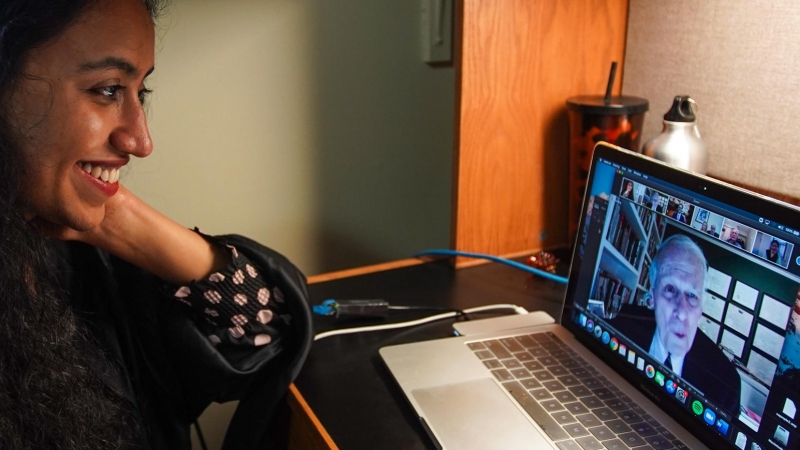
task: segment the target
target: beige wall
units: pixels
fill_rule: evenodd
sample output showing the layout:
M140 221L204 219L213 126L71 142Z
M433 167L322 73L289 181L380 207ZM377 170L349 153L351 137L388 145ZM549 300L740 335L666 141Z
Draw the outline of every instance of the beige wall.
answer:
M800 191L797 123L800 116L800 29L800 3L793 0L735 0L713 1L674 0L668 1L630 0L630 8L623 90L624 94L641 96L651 100L642 142L660 133L663 114L668 110L675 95L690 94L698 103L698 127L710 150L709 172L725 178L782 193L797 195Z
M242 233L284 253L309 274L408 257L417 250L449 245L454 97L453 67L431 68L420 60L419 2L292 0L175 0L160 22L161 35L151 86L155 91L148 110L155 151L149 159L134 162L122 182L148 202L186 226L198 226L209 233Z

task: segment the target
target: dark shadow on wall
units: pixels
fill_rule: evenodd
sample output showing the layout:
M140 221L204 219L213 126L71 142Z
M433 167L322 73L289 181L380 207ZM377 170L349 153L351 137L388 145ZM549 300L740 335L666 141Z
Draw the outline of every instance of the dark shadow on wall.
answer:
M565 247L572 247L574 243L569 241L568 233L569 171L569 123L566 107L550 117L544 130L544 167L544 194L543 198L546 221L547 238L542 244L544 248Z
M419 250L448 247L450 239L453 134L454 124L454 71L452 67L430 67L421 60L419 40L419 2L374 2L366 0L348 2L310 1L311 69L314 83L312 103L315 116L313 164L315 168L319 268L324 272L406 258Z

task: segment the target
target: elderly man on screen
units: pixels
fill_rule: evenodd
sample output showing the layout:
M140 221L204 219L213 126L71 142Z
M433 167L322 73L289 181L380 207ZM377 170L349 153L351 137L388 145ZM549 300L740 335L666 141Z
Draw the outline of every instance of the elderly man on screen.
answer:
M713 341L703 333L697 331L702 314L702 301L707 263L701 248L686 235L674 235L665 240L656 253L649 273L654 310L654 320L642 320L641 316L634 319L621 317L611 322L618 330L648 352L650 356L704 394L705 398L733 415L738 414L741 386L740 377L733 364Z

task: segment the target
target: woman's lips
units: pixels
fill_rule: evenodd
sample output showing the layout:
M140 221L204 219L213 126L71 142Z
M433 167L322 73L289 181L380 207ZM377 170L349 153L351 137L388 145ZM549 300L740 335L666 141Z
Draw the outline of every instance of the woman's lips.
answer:
M88 162L79 162L75 167L87 181L108 197L115 195L119 188L119 166L103 166L97 163L93 164Z

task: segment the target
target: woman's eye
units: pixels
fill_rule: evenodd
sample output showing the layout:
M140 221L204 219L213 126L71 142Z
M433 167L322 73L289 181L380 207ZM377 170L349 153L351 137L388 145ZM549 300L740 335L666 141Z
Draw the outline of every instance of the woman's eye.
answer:
M138 93L138 97L141 104L144 104L147 99L152 92L152 90L146 88L141 90Z
M113 85L111 86L107 86L99 88L96 90L99 95L110 98L115 98L118 92L122 90L122 87L118 85Z

